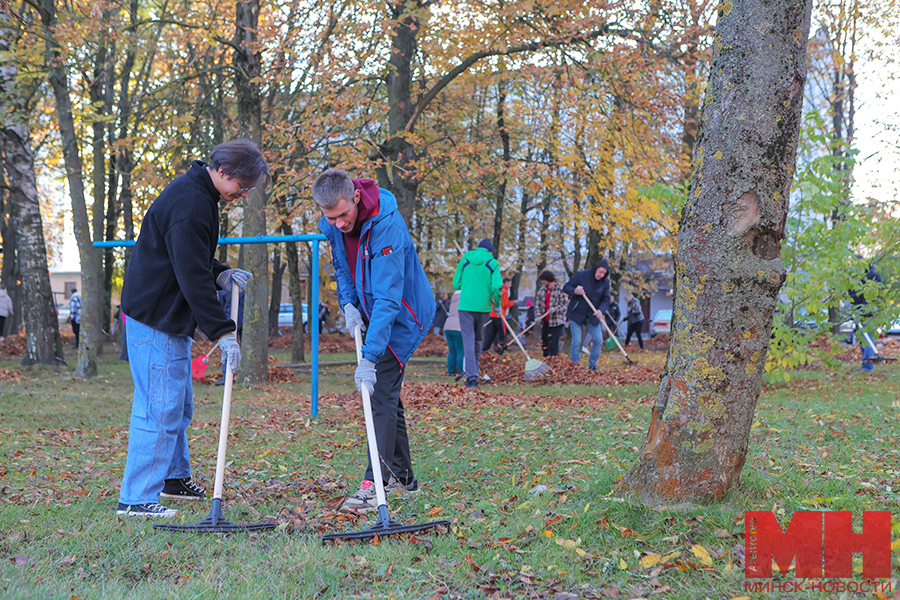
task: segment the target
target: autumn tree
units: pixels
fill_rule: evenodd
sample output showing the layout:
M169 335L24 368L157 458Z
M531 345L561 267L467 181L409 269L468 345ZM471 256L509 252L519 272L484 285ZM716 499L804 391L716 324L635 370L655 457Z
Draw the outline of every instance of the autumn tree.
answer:
M756 403L759 396L777 296L786 274L780 254L799 133L812 0L738 0L723 5L718 17L712 70L705 94L688 201L680 223L676 268L678 272L671 344L647 438L634 465L621 481L619 491L632 492L648 503L683 501L720 501L738 480L746 458Z
M49 276L46 246L43 231L29 124L27 94L17 84L18 71L10 51L13 40L9 6L6 0L0 0L0 58L0 75L0 154L3 158L3 170L6 175L10 219L9 225L16 233L15 253L12 247L5 246L5 261L16 262L21 276L23 292L28 301L22 303L26 333L26 347L22 365L46 364L58 367L64 359Z

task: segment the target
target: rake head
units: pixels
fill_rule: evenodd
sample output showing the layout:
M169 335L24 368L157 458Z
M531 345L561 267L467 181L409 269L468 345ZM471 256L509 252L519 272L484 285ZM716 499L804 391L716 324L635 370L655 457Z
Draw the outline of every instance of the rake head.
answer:
M325 535L321 538L323 542L348 541L380 538L395 535L409 534L439 528L445 528L448 532L452 522L446 520L420 524L402 524L391 519L385 505L378 506L379 518L376 524L369 529L352 532L340 532Z
M212 508L209 515L203 520L198 523L189 525L167 524L159 524L153 525L153 529L183 532L204 533L231 533L251 531L262 531L275 529L276 523L235 524L228 521L223 517L220 498L214 498L212 502Z
M550 373L551 369L548 365L536 359L530 359L525 363L524 381L536 381L542 379Z

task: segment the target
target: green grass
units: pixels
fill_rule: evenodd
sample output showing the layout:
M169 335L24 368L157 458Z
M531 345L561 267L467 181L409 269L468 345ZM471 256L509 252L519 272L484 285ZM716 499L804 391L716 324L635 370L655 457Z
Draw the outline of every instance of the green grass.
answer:
M0 591L3 598L635 598L730 598L743 595L743 511L776 510L784 521L796 510L845 509L858 515L864 510L892 510L897 521L900 483L900 366L880 366L874 377L863 377L846 370L797 373L790 384L764 387L741 484L720 505L657 510L609 496L617 480L631 464L647 430L652 385L593 388L585 386L486 386L477 394L464 395L458 386L450 387L439 362L409 366L406 386L418 391L404 398L421 492L391 501L391 515L400 522L454 521L451 533L365 544L322 546L318 535L344 527L359 529L369 526L340 515L333 507L356 486L365 464L363 425L350 367L329 369L321 380L320 418L310 419L308 375L295 383L235 388L225 498L226 517L239 524L273 517L279 524L274 532L221 536L156 532L144 521L116 518L114 511L126 452L131 386L127 364L104 357L100 377L86 383L70 374L34 369L25 380L0 381ZM222 388L197 384L195 417L189 433L196 479L212 488ZM208 514L209 502L182 504L178 522L195 523ZM640 558L680 551L681 555L655 567L642 568ZM711 552L713 568L695 569L694 544Z

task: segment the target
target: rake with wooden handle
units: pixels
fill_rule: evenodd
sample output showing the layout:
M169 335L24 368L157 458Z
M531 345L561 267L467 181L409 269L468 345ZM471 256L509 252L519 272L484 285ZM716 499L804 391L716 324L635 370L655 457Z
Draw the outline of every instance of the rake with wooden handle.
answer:
M599 319L624 356L629 365L637 364L636 361L632 360L622 346L615 335L609 327L609 326L602 314ZM597 310L586 294L583 297L596 317ZM597 343L596 339L593 343Z
M159 524L152 526L156 529L183 532L210 533L228 533L249 531L272 530L276 528L276 523L235 524L228 521L224 518L222 510L222 499L228 432L231 408L231 401L234 379L234 371L226 364L225 384L217 459L215 483L211 510L208 516L199 523L186 525L172 524ZM239 287L237 283L232 283L232 300L231 319L237 324L238 312L238 301Z

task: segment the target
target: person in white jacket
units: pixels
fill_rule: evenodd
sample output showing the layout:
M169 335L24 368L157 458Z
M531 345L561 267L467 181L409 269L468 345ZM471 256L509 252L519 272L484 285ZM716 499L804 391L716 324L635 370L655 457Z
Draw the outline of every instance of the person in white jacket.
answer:
M4 287L0 286L0 341L3 341L6 331L6 322L8 317L13 315L13 306L12 301Z

